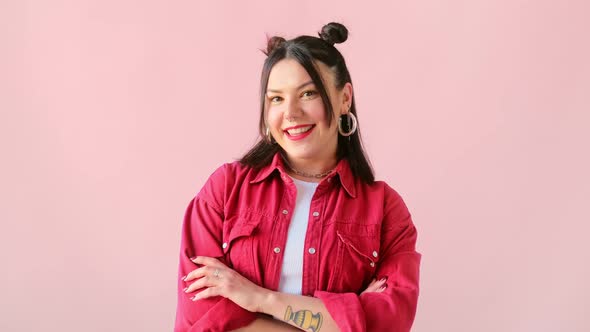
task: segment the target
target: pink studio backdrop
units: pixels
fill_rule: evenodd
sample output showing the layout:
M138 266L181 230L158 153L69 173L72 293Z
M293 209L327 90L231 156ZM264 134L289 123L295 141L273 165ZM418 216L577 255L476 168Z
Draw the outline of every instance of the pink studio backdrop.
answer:
M423 254L420 301L413 331L590 331L590 278L589 213L590 125L590 3L586 1L394 1L378 3L351 1L3 1L0 5L0 46L1 248L2 262L0 331L171 331L174 319L180 226L186 205L216 166L240 156L256 139L259 79L266 33L293 37L299 34L314 34L329 21L343 22L350 30L349 41L337 47L345 54L353 79L361 129L378 178L388 181L405 199L419 231L418 250Z

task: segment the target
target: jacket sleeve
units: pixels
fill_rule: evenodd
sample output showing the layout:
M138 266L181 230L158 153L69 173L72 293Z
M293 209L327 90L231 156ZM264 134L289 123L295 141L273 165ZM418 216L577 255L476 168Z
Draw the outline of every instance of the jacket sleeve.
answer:
M358 295L354 293L335 293L320 291L314 292L314 297L321 299L342 332L387 331L410 331L415 316L419 291L419 268L422 255L415 250L417 232L408 209L399 194L386 185L385 205L381 239L381 257L376 272L377 277L387 277L387 289L381 293L373 292Z
M226 298L219 296L201 300L195 302L190 299L196 292L188 294L182 290L192 282L187 283L180 279L199 266L189 259L195 256L207 256L214 257L224 262L221 244L224 215L223 210L223 190L226 185L225 176L226 169L225 164L214 172L201 190L189 203L185 213L182 227L177 286L177 304L175 325L174 332L206 332L230 331L248 325L256 318L256 314L245 310Z

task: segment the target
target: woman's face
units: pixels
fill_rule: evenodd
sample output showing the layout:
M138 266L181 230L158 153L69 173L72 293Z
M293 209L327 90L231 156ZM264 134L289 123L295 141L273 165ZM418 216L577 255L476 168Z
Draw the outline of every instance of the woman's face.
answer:
M290 161L319 160L332 160L336 157L338 133L338 117L348 111L352 94L352 86L349 82L342 90L338 91L335 87L332 71L323 62L315 61L323 80L333 107L334 117L330 126L326 117L323 103L320 95L307 71L294 59L283 59L274 65L270 73L266 94L267 123L273 137L288 155Z

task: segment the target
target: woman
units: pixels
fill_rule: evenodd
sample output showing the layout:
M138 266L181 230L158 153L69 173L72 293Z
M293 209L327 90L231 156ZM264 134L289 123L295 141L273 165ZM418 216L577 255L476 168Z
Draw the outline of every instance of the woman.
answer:
M187 208L182 231L178 288L179 292L175 331L409 331L414 319L417 304L420 256L415 249L417 233L407 208L399 194L384 182L374 180L373 172L362 148L350 76L343 57L333 45L347 40L347 29L339 23L330 23L323 27L318 37L301 36L288 41L280 37L272 37L268 43L261 84L260 142L239 161L222 165L211 176Z

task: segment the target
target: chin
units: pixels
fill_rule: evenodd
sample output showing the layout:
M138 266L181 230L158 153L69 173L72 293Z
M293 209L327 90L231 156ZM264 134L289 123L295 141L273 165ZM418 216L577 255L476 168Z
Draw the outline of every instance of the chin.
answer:
M318 151L313 150L301 151L295 151L291 150L285 150L289 158L304 159L312 159L318 156L319 155Z

